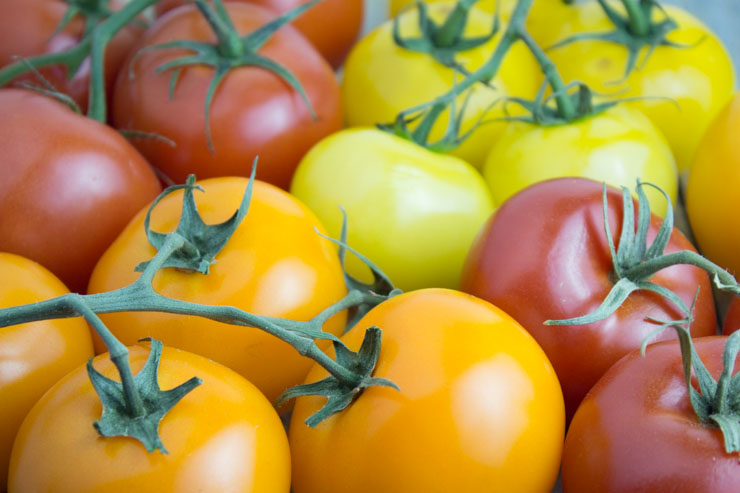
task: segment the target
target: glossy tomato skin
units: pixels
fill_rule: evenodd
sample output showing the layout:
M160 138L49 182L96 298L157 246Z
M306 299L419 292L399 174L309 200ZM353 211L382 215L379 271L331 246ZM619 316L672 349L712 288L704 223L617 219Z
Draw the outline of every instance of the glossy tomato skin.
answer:
M689 13L679 7L665 5L665 12L678 23L679 28L669 34L666 39L687 47L658 46L642 67L638 61L638 67L625 80L624 75L628 51L624 46L604 41L581 41L547 52L566 81L580 80L599 93L614 94L624 98L634 97L641 98L628 104L646 114L667 138L680 170L688 169L700 140L710 122L730 97L735 85L734 70L730 56L715 34ZM614 27L596 2L584 2L569 8L571 14L567 17L559 16L562 22L550 22L539 33L541 42L547 46L577 33L610 31ZM664 16L656 9L656 20ZM613 2L615 8L620 9L619 2ZM640 56L644 56L648 50L646 46Z
M160 270L154 278L154 289L165 296L204 304L233 306L260 315L307 320L347 294L335 246L315 233L314 228L323 229L316 217L299 201L273 186L257 181L255 185L248 214L211 266L208 275L171 269ZM142 337L153 337L169 345L197 353L219 362L245 376L273 401L288 387L300 383L311 366L311 360L299 355L293 347L262 330L225 324L202 318L160 313L126 312L100 316L113 333L126 344L133 344ZM91 278L89 293L102 292L128 285L139 277L133 267L157 253L145 238L143 210L128 226L100 260ZM197 208L207 224L220 223L229 218L238 207L248 182L246 178L228 177L200 181L206 193L195 192ZM169 232L176 228L180 216L182 194L171 194L160 202L154 211L151 224L154 231ZM328 321L324 329L341 335L345 322L344 313ZM95 342L97 351L106 350L97 337Z
M353 43L359 34L363 18L363 0L323 0L304 13L292 23L311 43L334 68L338 68L342 63ZM260 6L280 14L295 9L311 0L234 0ZM158 15L186 3L186 0L162 0L155 5Z
M341 131L319 142L301 161L291 186L291 193L306 203L316 214L334 237L339 237L342 223L341 207L345 209L348 219L348 244L370 259L384 271L397 286L404 290L432 287L458 287L464 258L477 232L493 211L493 205L486 185L475 168L458 158L429 151L411 142L378 129L356 128ZM368 269L352 255L347 258L348 270L355 276L369 275Z
M95 263L136 212L160 193L159 181L146 161L122 136L109 127L75 113L52 99L20 89L1 89L0 94L0 146L2 153L0 160L0 211L0 250L15 253L37 261L57 275L72 291L83 292Z
M727 454L724 449L724 440L719 428L704 425L699 422L690 404L684 377L679 344L674 340L649 346L644 358L635 350L612 367L586 397L572 421L566 438L563 458L562 483L564 492L597 491L601 492L672 491L715 492L740 490L740 472L737 454ZM722 371L722 356L727 337L708 337L693 340L699 355L716 380Z
M636 110L621 106L617 106L600 114L563 125L543 126L525 123L510 123L490 151L482 172L492 192L495 203L499 205L520 190L537 182L559 177L574 176L588 178L614 186L625 186L632 189L637 179L654 184L666 191L675 204L678 191L678 174L672 154L665 140L649 119ZM645 190L653 205L652 210L662 216L666 209L666 202L658 191L649 187Z
M39 398L63 376L93 356L92 339L87 325L82 319L60 319L36 322L0 328L0 400L3 404L0 408L0 489L4 489L8 478L7 473L13 441L24 417ZM13 254L0 252L0 309L39 301L67 294L69 290L51 272L35 262Z
M740 147L737 142L740 137L740 93L737 93L719 114L709 127L698 148L690 170L686 193L686 207L692 229L698 245L703 254L735 275L740 275L740 230L735 212L740 206L740 196L737 192L740 185Z
M347 60L342 85L342 98L345 110L345 120L349 126L365 126L393 122L399 112L434 99L451 89L456 76L454 71L435 61L430 55L406 50L396 45L392 36L393 21L387 21L359 41L353 48ZM525 45L517 43L509 51L497 75L492 81L492 88L478 84L468 102L460 133L468 132L482 117L489 120L504 116L500 105L485 113L495 101L508 96L533 98L543 76ZM505 126L502 122L490 122L481 126L458 148L451 153L480 168L491 145ZM479 47L457 53L456 60L470 71L477 69L489 59L501 34ZM485 35L491 31L492 16L473 7L469 13L466 36L472 37ZM419 35L418 11L414 9L402 14L399 21L402 35L414 37ZM440 23L453 7L455 2L435 2L429 6L430 17ZM448 126L448 116L442 116L436 123L431 134L431 141L441 138ZM457 110L463 102L466 96L460 96ZM458 73L457 80L462 80Z
M604 230L601 184L581 178L564 178L540 183L527 188L507 201L484 227L468 256L463 274L462 290L492 302L511 315L529 331L543 348L559 377L565 398L567 414L571 417L585 395L607 369L627 353L640 346L644 338L658 327L646 320L646 316L666 321L684 318L677 307L651 292L635 291L614 314L602 321L580 326L544 326L543 321L571 318L588 314L596 310L613 286L613 266ZM709 279L706 273L693 266L678 265L665 269L652 277L650 281L672 289L689 307L699 287L692 334L696 337L714 335L717 323ZM609 223L614 240L618 245L622 219L622 199L619 191L609 188L607 192ZM681 233L674 229L665 253L694 249ZM653 214L648 238L651 243L662 221ZM669 330L656 337L660 340L676 337Z
M302 422L326 403L322 397L301 397L296 402L289 432L293 466L293 492L407 492L488 491L493 487L502 491L551 491L557 476L564 430L563 402L556 376L539 346L510 316L486 302L453 290L431 289L401 294L372 309L343 339L350 349L358 350L366 327L376 325L382 329L382 345L374 376L387 378L399 385L401 392L383 386L366 389L348 408L310 429ZM315 381L327 375L316 365L305 381ZM326 470L331 463L331 473L319 473Z
M214 153L209 152L205 124L204 105L207 89L214 75L213 69L199 65L184 68L171 100L169 96L170 72L154 73L161 64L187 54L184 50L158 50L145 53L135 60L129 59L125 65L133 71L133 78L123 71L117 81L114 97L113 120L116 127L150 132L172 139L175 147L159 140L141 139L136 141L137 147L152 164L176 182L184 182L188 174L195 173L200 179L219 176L249 176L254 157L259 156L258 178L286 189L301 157L316 141L342 128L339 87L331 68L292 26L285 26L275 33L257 53L282 65L295 75L303 86L317 116L315 121L300 95L274 73L258 67L241 67L233 70L224 78L215 94L210 111L211 133ZM136 49L169 41L185 39L215 43L215 36L195 6L190 5L171 12L156 22ZM226 7L240 35L251 32L274 18L275 14L259 7L240 3L227 3Z
M722 335L728 335L740 329L740 298L734 297L731 302L728 309L723 322L722 331Z
M49 491L91 492L174 491L193 491L214 492L231 491L288 493L290 484L290 455L286 436L280 420L271 405L253 385L229 369L197 355L164 347L159 370L159 383L162 389L170 389L197 375L204 382L190 392L166 414L159 426L160 437L169 454L149 453L139 441L126 437L100 437L91 424L101 416L102 407L83 365L75 370L56 385L39 401L26 418L16 440L11 461L9 490L14 492ZM109 378L120 378L106 354L95 358L94 367ZM134 374L144 366L149 350L134 346L131 350L131 365Z
M0 68L14 62L13 56L28 57L59 52L76 46L83 36L84 20L79 16L71 20L65 29L51 37L62 21L69 7L67 1L57 0L3 0L1 4L4 13L0 18ZM90 68L88 59L83 62L79 70L68 80L64 66L52 66L39 71L59 91L71 96L80 107L82 112L86 111L88 103ZM121 30L111 41L106 50L105 69L107 94L111 93L118 70L133 45L144 31L140 26L133 24ZM41 86L39 80L32 74L21 79ZM122 5L118 2L111 2L111 8L116 9Z

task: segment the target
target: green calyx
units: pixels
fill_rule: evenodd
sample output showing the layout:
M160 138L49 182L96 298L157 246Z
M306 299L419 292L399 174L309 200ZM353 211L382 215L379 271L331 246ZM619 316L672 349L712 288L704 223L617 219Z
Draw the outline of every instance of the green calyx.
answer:
M259 67L272 72L281 78L299 94L308 108L313 119L317 118L310 101L301 83L287 68L268 58L257 53L278 29L292 21L321 0L313 0L279 16L256 30L244 36L239 35L224 5L222 0L213 0L213 8L203 0L195 0L195 4L209 24L218 39L216 44L186 40L179 40L146 47L138 52L131 64L131 68L139 56L149 51L172 49L184 49L193 53L157 66L156 73L171 71L170 82L170 99L174 98L178 81L183 69L189 66L203 65L213 67L214 75L208 87L204 103L205 119L205 129L209 151L213 154L215 151L212 139L210 124L210 110L214 96L220 84L232 69L248 66ZM129 76L133 78L133 68L129 72Z
M400 29L400 15L393 18L393 40L400 47L407 50L427 54L433 57L436 61L465 75L469 75L470 72L457 62L455 57L458 52L470 50L489 42L497 33L499 29L499 16L495 15L490 32L483 36L471 37L465 37L464 33L470 10L478 0L459 0L441 24L437 24L430 18L427 5L420 0L410 5L418 10L418 25L421 34L417 37L403 36Z

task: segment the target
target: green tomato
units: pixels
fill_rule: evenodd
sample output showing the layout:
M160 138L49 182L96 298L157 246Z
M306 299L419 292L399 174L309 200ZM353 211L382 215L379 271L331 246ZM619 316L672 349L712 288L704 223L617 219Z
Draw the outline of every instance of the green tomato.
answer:
M430 287L458 287L465 255L479 229L494 210L492 199L483 179L473 166L455 157L432 152L400 137L373 128L355 128L341 131L320 141L301 161L292 182L291 192L311 208L334 237L339 237L342 219L340 206L345 209L348 217L348 243L379 266L399 288L408 290ZM370 272L350 253L347 264L350 273L367 280Z
M678 178L676 165L666 140L646 116L636 110L623 106L616 106L602 113L567 124L552 126L542 126L525 123L511 123L500 139L496 141L488 156L483 173L492 192L495 203L499 205L518 191L530 185L549 179L563 177L584 177L615 186L624 186L633 189L637 179L657 185L675 202L678 188ZM666 202L657 190L645 188L654 213L663 216L666 211Z

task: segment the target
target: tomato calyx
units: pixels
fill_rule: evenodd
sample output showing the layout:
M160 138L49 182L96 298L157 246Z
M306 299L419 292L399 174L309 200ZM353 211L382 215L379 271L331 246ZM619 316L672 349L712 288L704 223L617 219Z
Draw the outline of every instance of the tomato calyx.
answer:
M300 81L287 68L268 58L257 54L260 49L278 29L292 21L321 0L313 0L283 14L252 32L243 36L239 35L222 1L213 0L213 8L203 0L195 0L195 4L212 29L218 40L216 44L186 40L178 40L145 47L136 54L131 63L129 78L134 79L133 66L139 56L149 51L175 49L184 49L193 53L175 59L160 65L155 71L159 73L171 71L169 95L170 99L174 99L178 80L183 69L189 66L202 65L213 67L214 75L208 87L204 103L205 127L208 148L211 154L215 153L210 126L210 110L215 93L220 84L230 71L237 68L250 66L259 67L274 73L298 93L306 105L313 119L317 119L314 109Z

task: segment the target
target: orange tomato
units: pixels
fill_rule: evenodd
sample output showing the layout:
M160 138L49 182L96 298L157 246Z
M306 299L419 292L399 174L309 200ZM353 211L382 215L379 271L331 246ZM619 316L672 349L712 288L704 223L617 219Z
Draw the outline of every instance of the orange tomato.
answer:
M141 443L130 437L100 437L91 424L101 416L102 407L83 365L58 383L35 406L24 421L13 449L9 486L10 491L138 492L145 491L258 492L263 493L288 492L290 483L290 458L286 436L280 420L271 405L254 386L227 368L194 354L164 347L159 369L159 382L163 391L177 386L194 376L200 377L204 382L186 395L164 416L159 427L160 437L169 454L149 453ZM117 372L107 355L95 358L94 367L108 378L117 378ZM131 364L134 373L143 367L149 351L141 347L132 347Z
M206 275L169 268L161 270L155 276L153 286L156 291L172 298L205 304L233 306L260 315L307 320L346 294L343 275L335 248L313 230L325 231L306 205L276 187L256 181L249 211ZM153 337L169 345L204 355L233 369L251 381L272 401L288 387L300 383L310 368L311 360L301 356L290 345L259 329L231 325L202 318L163 313L127 312L100 316L120 341L130 345L143 337ZM100 260L92 274L89 293L108 291L131 284L139 276L133 269L140 262L151 259L156 252L146 239L143 223L146 211L142 211L127 227ZM198 209L206 223L219 223L229 218L238 207L248 182L246 178L227 177L199 181L206 193L194 192ZM182 191L164 198L152 213L151 228L161 232L174 231L179 220L182 203ZM346 316L342 314L331 319L324 328L335 334L343 332ZM96 351L105 350L100 340L96 338Z
M46 391L67 373L93 356L92 339L87 325L82 319L60 319L35 322L0 328L0 491L7 482L7 471L13 441L23 419L34 404ZM0 285L0 309L40 301L67 294L69 290L51 272L35 262L14 254L0 252L0 271L2 278Z

